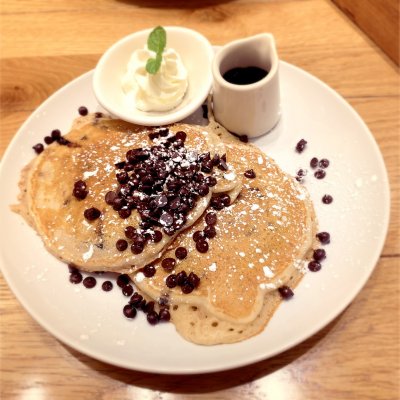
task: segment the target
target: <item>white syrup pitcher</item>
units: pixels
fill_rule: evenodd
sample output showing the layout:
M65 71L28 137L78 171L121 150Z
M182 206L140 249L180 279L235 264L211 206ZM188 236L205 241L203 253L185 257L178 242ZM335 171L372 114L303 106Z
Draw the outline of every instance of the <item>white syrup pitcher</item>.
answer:
M270 131L277 123L280 117L279 63L273 34L264 33L229 43L221 48L217 53L214 59L212 69L214 79L213 86L213 110L215 119L227 129L233 133L250 137L257 137ZM232 76L237 78L241 83L231 83ZM260 76L257 72L264 70L264 74ZM247 82L254 82L244 84L242 77Z

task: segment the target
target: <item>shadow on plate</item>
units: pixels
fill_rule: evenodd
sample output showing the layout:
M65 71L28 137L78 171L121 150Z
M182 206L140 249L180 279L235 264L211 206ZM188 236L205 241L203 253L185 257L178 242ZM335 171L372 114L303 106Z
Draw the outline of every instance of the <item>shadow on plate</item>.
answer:
M95 371L108 377L113 380L117 380L128 385L131 385L156 391L183 394L208 393L227 389L249 383L273 373L278 370L281 369L295 361L316 346L330 332L340 319L345 311L324 328L308 339L296 346L286 351L271 358L243 367L225 371L202 374L190 375L173 375L155 374L130 370L113 366L96 360L84 355L60 342L60 343L69 353L79 361Z

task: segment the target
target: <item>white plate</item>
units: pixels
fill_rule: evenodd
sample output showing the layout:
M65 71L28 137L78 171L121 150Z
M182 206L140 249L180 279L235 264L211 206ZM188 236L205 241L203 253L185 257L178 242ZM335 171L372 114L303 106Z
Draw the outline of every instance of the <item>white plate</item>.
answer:
M127 300L117 288L107 294L101 290L102 277L98 277L99 285L90 290L69 283L67 267L45 251L39 236L17 215L9 211L9 205L16 202L18 189L17 184L22 167L35 156L31 148L55 127L67 132L79 106L86 105L90 111L100 110L92 91L93 72L86 73L57 92L41 105L23 125L11 143L3 159L0 172L0 186L2 190L0 201L0 265L8 284L27 311L47 330L60 340L79 351L100 360L122 367L138 370L163 373L200 373L223 370L245 365L270 357L291 347L311 336L332 320L353 300L372 272L382 250L388 226L390 202L388 181L383 159L369 130L355 111L335 92L319 80L298 68L281 61L282 120L269 135L257 139L255 143L277 160L283 169L293 174L301 167L307 168L311 157L327 157L331 162L325 179L317 180L310 173L305 180L315 204L321 230L329 231L333 240L327 247L327 259L319 273L307 273L295 292L294 299L282 304L265 330L259 335L241 343L208 347L194 345L182 339L176 332L172 324L149 325L141 312L135 320L127 320L122 315L122 309ZM309 141L306 150L300 155L293 148L301 137ZM326 193L332 194L334 201L331 205L323 205L320 198Z

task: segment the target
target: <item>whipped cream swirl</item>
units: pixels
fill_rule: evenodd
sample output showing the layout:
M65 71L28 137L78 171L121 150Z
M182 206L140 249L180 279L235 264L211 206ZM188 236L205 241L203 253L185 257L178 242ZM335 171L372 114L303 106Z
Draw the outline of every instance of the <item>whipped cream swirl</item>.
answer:
M162 62L160 68L156 74L149 74L146 70L146 64L148 59L157 56L155 52L149 50L147 47L134 51L127 66L127 70L121 81L123 90L129 103L134 104L136 108L142 111L168 111L178 106L182 101L188 86L188 74L178 53L171 48L165 49L162 55Z

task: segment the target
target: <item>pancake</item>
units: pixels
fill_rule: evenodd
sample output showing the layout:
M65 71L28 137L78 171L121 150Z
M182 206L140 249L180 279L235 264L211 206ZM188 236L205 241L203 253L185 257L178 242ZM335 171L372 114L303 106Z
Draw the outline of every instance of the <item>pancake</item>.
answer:
M260 311L252 321L247 323L238 323L222 318L217 317L208 311L207 307L202 305L198 306L194 306L187 303L174 304L170 309L171 318L179 334L187 340L197 344L206 345L226 344L235 343L249 338L258 334L263 331L266 325L271 318L278 307L281 304L282 298L276 289L265 294L263 304ZM286 284L293 289L299 282L303 275L301 271L297 270L293 270L290 279Z
M156 211L150 215L145 213L150 202L162 197L170 174L190 174L190 168L199 161L199 155L210 153L209 157L225 154L225 147L218 136L199 126L176 124L167 128L147 128L108 118L97 118L92 115L76 120L71 131L64 136L66 145L52 143L23 170L20 185L20 204L14 207L40 235L47 249L59 259L73 264L86 271L132 272L136 268L143 267L161 255L167 245L183 230L191 226L203 213L210 201L212 194L227 191L241 187L241 179L230 166L226 172L217 168L203 173L203 177L211 175L216 178L216 184L208 188L206 193L197 196L197 201L192 200L186 214L179 220L169 216L162 218L159 214L165 215L164 207L169 207L170 197L167 206L158 203ZM134 151L135 167L144 171L138 187L131 185L132 180L125 184L116 180L117 163L126 162L126 153L130 150ZM122 218L115 209L115 204L108 204L104 198L109 191L122 194L124 190L136 201L129 215ZM126 240L124 229L132 226L129 244L139 241L148 240L143 250L136 255L128 248L123 252L116 249L116 242L120 239ZM143 177L148 171L142 169L153 160L160 161L172 148L175 159L162 159L160 169L145 188ZM83 200L71 194L77 181L85 181L88 193ZM93 220L84 217L85 210L93 207L100 211L100 217ZM175 133L185 131L184 145L178 146ZM153 237L156 229L163 233L160 242ZM160 189L156 196L152 191L158 181ZM146 215L147 226L141 225L144 215ZM151 155L142 161L143 151ZM157 218L157 228L149 223ZM138 191L141 186L150 193ZM164 181L158 180L164 171ZM149 139L149 133L155 134L153 138ZM165 144L171 138L168 149ZM184 183L186 175L180 178ZM130 208L124 203L122 208ZM168 195L173 196L172 188ZM190 193L183 197L191 197ZM155 146L159 148L156 153Z
M193 238L194 232L203 230L206 225L204 216L173 243L160 260L155 261L156 273L153 278L146 278L140 272L133 275L133 280L141 292L157 301L161 298L168 298L172 319L178 332L187 339L195 343L208 345L236 342L257 334L263 329L281 300L277 289L284 285L294 286L300 279L304 271L306 259L311 255L316 228L313 206L305 189L292 177L283 172L275 162L254 146L240 144L234 139L227 146L227 157L233 164L236 171L241 174L250 169L255 172L255 179L245 178L243 188L234 204L217 212L216 237L209 240L209 251L204 254L198 252ZM166 286L165 279L171 273L177 274L181 271L194 272L200 279L200 286L189 294L183 294L179 286L171 289ZM178 246L187 248L188 257L177 262L174 271L167 272L160 266L164 258L175 258L175 251Z

